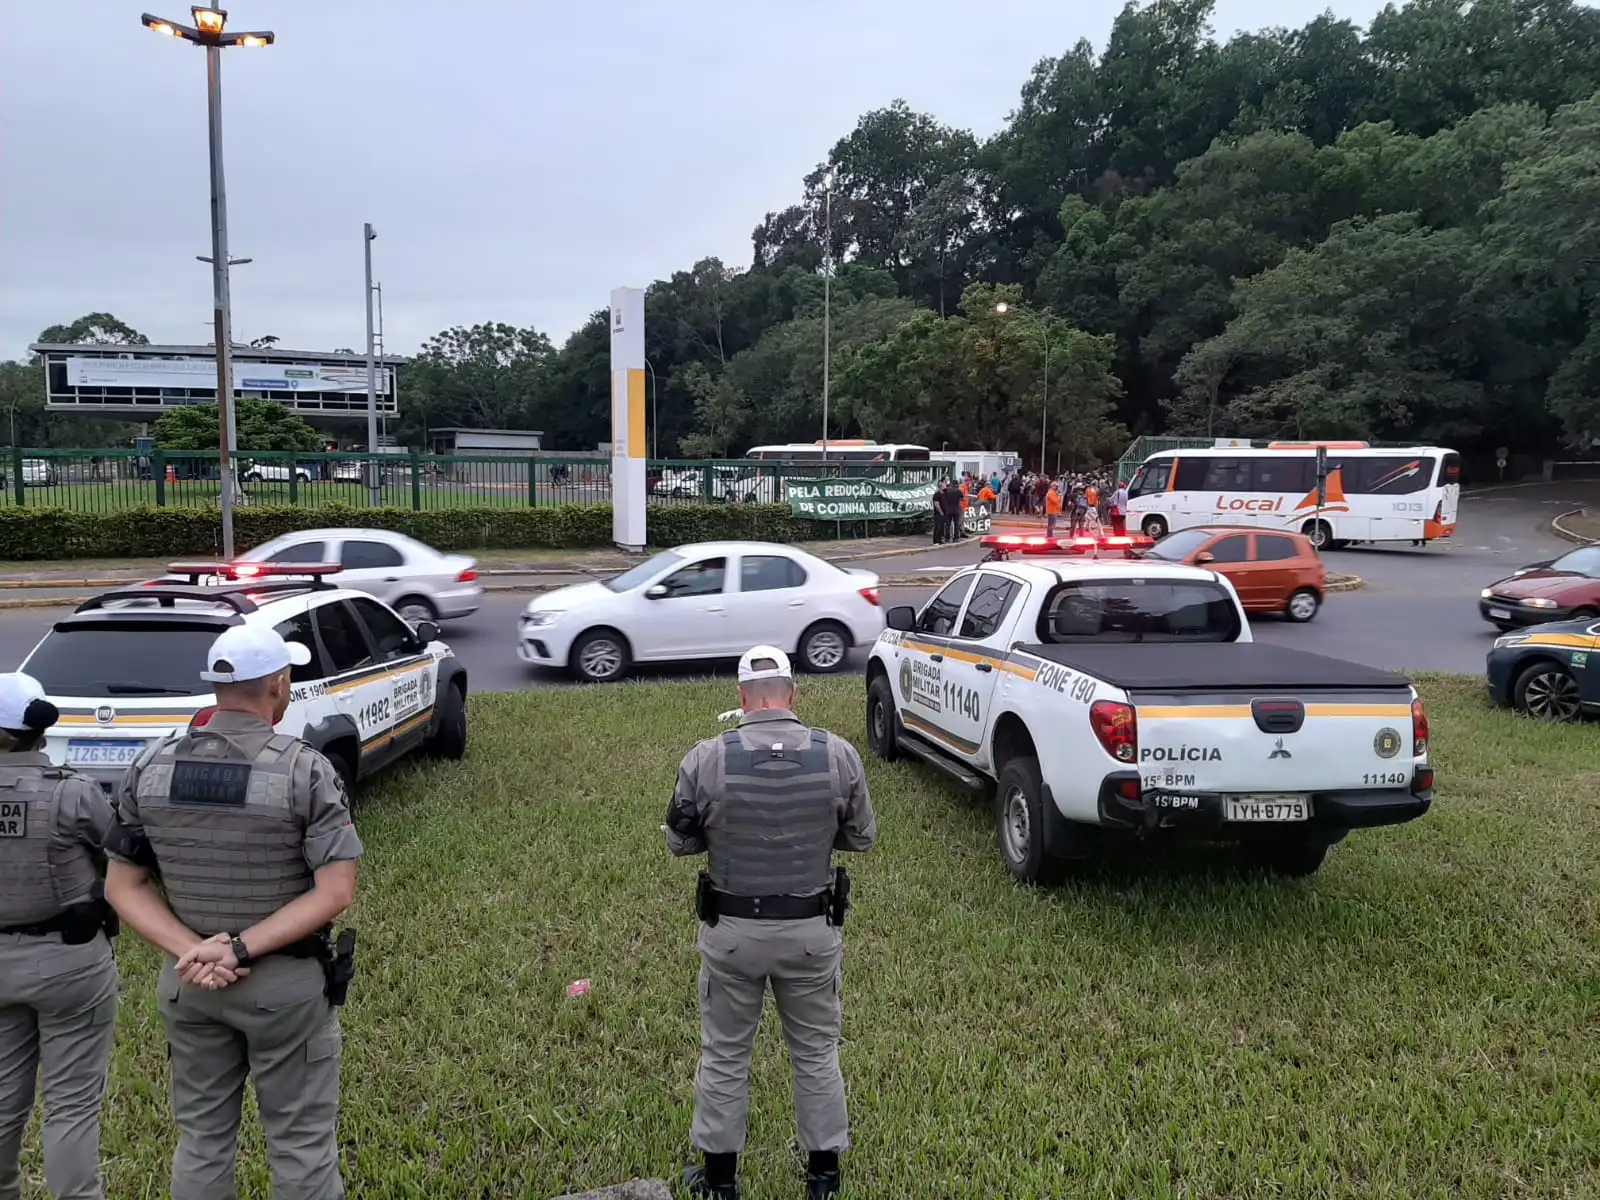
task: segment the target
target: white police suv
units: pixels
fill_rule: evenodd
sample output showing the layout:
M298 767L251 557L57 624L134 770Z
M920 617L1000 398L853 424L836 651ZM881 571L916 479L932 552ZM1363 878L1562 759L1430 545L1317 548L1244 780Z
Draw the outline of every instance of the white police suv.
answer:
M188 725L204 725L213 710L214 696L200 677L207 649L218 634L231 625L263 625L310 649L310 663L292 668L291 704L277 730L305 739L332 760L350 791L357 782L413 750L455 759L465 753L467 674L430 621L409 625L385 604L364 593L331 586L324 577L342 570L338 564L253 564L248 578L240 578L225 564L173 564L167 578L108 591L87 601L52 627L19 668L37 679L61 714L44 747L53 763L71 766L109 787L114 785L145 746Z

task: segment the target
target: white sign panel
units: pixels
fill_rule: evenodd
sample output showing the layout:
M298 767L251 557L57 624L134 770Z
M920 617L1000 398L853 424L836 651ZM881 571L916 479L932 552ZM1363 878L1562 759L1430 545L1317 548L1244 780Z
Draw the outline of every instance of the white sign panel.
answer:
M66 360L68 386L74 388L215 389L216 362L203 359L116 359L71 357ZM293 364L235 361L232 365L234 391L351 393L366 394L367 372L364 366L335 366L306 363ZM391 389L390 369L379 366L375 372L377 393L385 396Z

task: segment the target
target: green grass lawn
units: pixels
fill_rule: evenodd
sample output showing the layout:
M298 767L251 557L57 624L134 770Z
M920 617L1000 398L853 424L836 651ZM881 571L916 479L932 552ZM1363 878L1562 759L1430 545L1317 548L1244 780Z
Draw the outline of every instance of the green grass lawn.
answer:
M1353 834L1312 881L1277 882L1241 876L1215 848L1115 863L1098 877L1046 891L1014 886L996 856L987 809L916 765L868 763L882 839L873 854L852 859L857 904L847 930L844 1062L856 1142L844 1166L851 1195L887 1200L939 1197L1589 1197L1600 1195L1600 801L1600 730L1543 726L1488 709L1478 681L1431 678L1423 684L1433 723L1440 796L1431 815L1407 827ZM734 700L728 684L644 684L489 696L472 702L472 748L465 763L405 765L366 789L356 813L367 848L356 911L361 960L346 1024L342 1144L352 1197L548 1197L641 1175L674 1176L685 1159L697 1047L692 861L671 860L658 831L680 756ZM131 935L121 939L124 997L104 1139L110 1196L160 1197L173 1142L164 1047L151 986L157 960ZM758 1043L745 1195L761 1200L799 1195L786 1064L771 1016ZM801 715L862 741L862 683L849 679L803 683ZM240 1160L245 1197L268 1196L260 1133L250 1124ZM29 1141L29 1197L42 1197L36 1140ZM567 983L592 979L589 997L568 999Z

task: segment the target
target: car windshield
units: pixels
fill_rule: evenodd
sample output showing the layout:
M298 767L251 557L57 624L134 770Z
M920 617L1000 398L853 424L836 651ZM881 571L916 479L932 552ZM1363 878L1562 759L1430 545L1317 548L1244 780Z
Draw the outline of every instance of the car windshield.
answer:
M1074 643L1088 640L1128 642L1231 642L1238 638L1242 626L1235 606L1224 588L1208 581L1127 579L1063 584L1049 599L1038 624L1042 643Z
M1584 547L1568 553L1553 561L1548 569L1579 574L1592 578L1600 578L1600 547Z
M609 590L618 593L626 592L636 588L670 566L675 566L685 561L681 555L673 551L665 551L615 577L602 581Z
M1162 539L1146 552L1145 557L1174 562L1182 562L1214 536L1214 531L1201 529L1193 529L1173 533Z
M23 667L52 696L108 697L157 696L196 696L208 694L212 687L199 679L207 650L220 631L218 625L174 625L143 622L108 622L56 629L47 635Z

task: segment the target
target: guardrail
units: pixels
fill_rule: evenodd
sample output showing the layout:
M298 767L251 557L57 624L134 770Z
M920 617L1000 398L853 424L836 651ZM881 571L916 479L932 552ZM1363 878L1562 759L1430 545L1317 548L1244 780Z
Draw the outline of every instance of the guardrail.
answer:
M244 505L288 505L315 509L332 505L367 508L374 473L385 505L423 511L476 507L514 508L611 501L611 461L603 457L388 454L255 452L233 455ZM58 508L87 513L109 513L133 507L208 507L218 503L220 459L217 451L53 450L11 447L0 460L0 507ZM827 463L779 464L732 460L651 460L647 465L647 499L650 504L783 502L782 479L867 475L889 482L924 482L940 474L940 464Z

